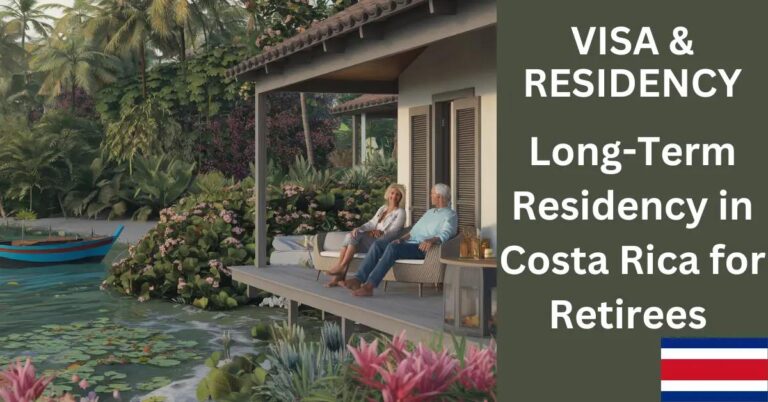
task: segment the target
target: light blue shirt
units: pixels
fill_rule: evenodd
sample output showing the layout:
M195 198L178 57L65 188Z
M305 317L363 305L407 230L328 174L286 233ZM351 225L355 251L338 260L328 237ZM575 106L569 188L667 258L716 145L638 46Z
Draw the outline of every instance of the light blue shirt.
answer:
M420 243L425 240L432 238L437 237L444 243L456 234L458 225L456 212L450 208L432 208L427 211L412 228L410 232L410 239L406 242L411 243Z

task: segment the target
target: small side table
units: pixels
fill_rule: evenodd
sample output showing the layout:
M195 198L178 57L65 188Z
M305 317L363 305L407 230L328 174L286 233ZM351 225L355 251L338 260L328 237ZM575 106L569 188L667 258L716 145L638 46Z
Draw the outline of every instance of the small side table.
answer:
M444 300L444 330L463 336L484 337L495 335L496 329L497 296L496 259L478 259L453 257L445 258L439 260L446 265L443 296Z

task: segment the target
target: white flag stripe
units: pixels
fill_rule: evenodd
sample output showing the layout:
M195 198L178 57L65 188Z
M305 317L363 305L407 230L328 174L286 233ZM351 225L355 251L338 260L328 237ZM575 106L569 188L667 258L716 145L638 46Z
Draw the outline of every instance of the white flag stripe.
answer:
M705 359L718 360L728 359L735 360L764 360L768 359L768 349L747 348L743 349L730 348L703 348L699 349L693 348L663 348L661 351L661 360L677 360L681 359L690 360L701 360Z
M661 391L664 392L719 392L768 392L768 381L703 381L663 380L661 383Z

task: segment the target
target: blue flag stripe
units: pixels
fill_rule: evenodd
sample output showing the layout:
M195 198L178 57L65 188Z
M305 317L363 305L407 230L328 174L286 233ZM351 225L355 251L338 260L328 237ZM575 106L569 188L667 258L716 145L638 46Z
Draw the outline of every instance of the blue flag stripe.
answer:
M661 348L768 348L768 338L661 338Z
M661 402L763 402L768 401L768 392L661 392Z

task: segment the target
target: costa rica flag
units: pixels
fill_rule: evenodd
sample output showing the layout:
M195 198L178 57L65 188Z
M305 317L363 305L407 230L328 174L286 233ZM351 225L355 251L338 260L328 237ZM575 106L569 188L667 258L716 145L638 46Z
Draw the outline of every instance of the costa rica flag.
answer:
M661 343L661 402L768 402L768 338L662 338Z

